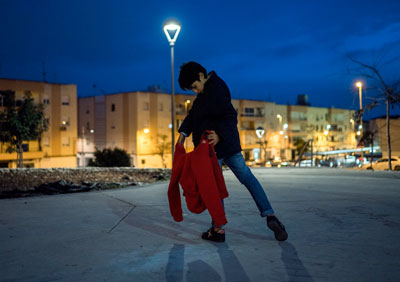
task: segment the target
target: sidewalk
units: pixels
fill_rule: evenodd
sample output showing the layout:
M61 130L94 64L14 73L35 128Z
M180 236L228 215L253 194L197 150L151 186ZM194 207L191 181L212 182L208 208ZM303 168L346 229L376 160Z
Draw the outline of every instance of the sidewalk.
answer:
M210 243L200 239L200 233L209 227L210 218L207 212L197 215L189 213L184 203L184 222L174 223L169 213L167 195L167 182L146 186L96 192L0 200L0 281L213 281L398 281L400 274L400 173L305 168L269 169L258 168L253 171L264 187L278 216L286 226L290 238L285 242L277 242L260 216L250 195L229 171L224 172L230 197L225 201L228 224L226 228L227 240L224 244Z

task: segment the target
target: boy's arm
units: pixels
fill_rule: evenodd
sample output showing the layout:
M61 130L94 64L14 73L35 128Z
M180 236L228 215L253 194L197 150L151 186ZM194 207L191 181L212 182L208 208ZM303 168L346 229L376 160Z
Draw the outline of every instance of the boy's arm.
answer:
M182 144L180 145L184 145L185 139L186 137L182 132L179 136L177 143Z
M181 125L178 130L178 131L183 137L187 137L192 133L193 129L193 121L192 123L193 118L192 109L190 109L187 115L183 121ZM179 138L178 141L179 143ZM183 144L182 142L181 144ZM181 139L181 136L180 137ZM183 140L184 142L184 139Z
M231 130L232 126L228 126L234 123L236 127L237 121L237 113L233 106L231 102L230 94L228 89L224 87L225 88L215 89L210 98L211 99L210 104L213 105L211 110L211 114L212 114L216 121L216 125L214 129L218 137L218 141L220 142L232 135Z

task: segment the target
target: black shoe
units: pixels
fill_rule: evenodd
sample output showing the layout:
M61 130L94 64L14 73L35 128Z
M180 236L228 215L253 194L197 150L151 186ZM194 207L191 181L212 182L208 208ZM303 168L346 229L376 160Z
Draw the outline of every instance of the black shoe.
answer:
M217 232L215 231L213 227L212 227L207 231L202 233L201 237L202 239L211 241L216 242L224 242L225 240L225 233L224 229L222 229Z
M274 216L267 216L267 225L274 233L276 240L281 241L285 241L286 239L287 241L288 235L283 224Z

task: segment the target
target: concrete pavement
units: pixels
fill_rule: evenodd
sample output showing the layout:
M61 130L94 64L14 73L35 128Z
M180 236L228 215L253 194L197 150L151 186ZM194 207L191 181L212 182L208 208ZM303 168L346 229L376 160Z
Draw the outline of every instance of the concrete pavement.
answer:
M201 240L198 235L209 227L210 218L207 211L200 215L191 214L184 203L184 222L174 223L169 213L167 197L167 182L146 186L87 193L0 200L0 281L221 281L400 281L400 173L320 168L258 168L252 170L263 186L278 216L286 226L290 238L285 242L274 241L273 233L266 228L265 219L261 218L250 195L229 171L224 172L230 197L225 201L228 224L226 228L227 240L224 244L211 243Z

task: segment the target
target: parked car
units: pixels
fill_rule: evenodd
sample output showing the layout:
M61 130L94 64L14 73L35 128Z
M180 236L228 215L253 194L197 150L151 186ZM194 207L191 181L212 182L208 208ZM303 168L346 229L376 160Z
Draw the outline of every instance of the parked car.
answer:
M331 157L329 158L328 158L324 160L320 160L319 163L320 166L335 167L337 167L337 162L335 158Z
M347 156L345 157L341 157L336 159L338 168L339 167L353 167L358 165L360 161L354 156Z
M313 162L309 159L307 160L301 160L298 164L299 167L308 167L315 166L315 162L313 160Z
M388 170L389 168L389 162L387 156L386 158L382 158L372 163L372 169L377 170ZM400 157L396 156L392 156L391 158L392 170L400 171ZM370 165L366 165L362 167L368 169L370 168Z

